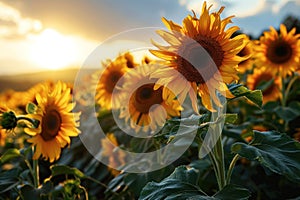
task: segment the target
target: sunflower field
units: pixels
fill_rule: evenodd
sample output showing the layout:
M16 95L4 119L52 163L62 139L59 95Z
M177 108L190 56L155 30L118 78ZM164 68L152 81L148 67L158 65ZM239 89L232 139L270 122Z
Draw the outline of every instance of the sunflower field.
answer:
M201 13L192 12L182 20L182 24L178 24L169 19L161 18L166 30L155 30L160 41L150 38L152 45L147 55L137 56L134 51L120 51L117 57L97 61L99 69L80 73L74 83L47 81L39 83L25 91L3 91L0 96L0 199L138 199L142 200L179 199L209 199L213 200L256 199L300 199L300 34L300 29L294 22L298 19L288 19L279 25L279 30L269 26L258 38L242 33L232 21L233 16L222 19L221 15L225 7L221 7L215 12L211 12L211 6L204 2Z

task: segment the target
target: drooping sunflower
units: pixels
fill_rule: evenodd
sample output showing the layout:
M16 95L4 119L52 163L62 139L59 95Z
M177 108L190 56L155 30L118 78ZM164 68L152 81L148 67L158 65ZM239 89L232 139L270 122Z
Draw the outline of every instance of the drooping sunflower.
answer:
M116 169L118 168L125 164L125 159L126 155L121 151L116 151L115 147L119 146L117 139L114 135L113 133L107 133L106 136L106 138L102 139L101 138L102 156L103 156L108 158L109 170L114 176L117 176L120 172L120 171Z
M280 27L280 34L272 27L270 27L270 31L265 31L258 41L258 45L256 45L255 50L255 65L258 67L264 67L271 72L276 75L277 74L282 77L287 77L285 76L290 75L299 67L300 51L300 42L299 40L300 34L295 34L297 28L294 28L288 33L285 25L281 24Z
M179 116L182 109L178 100L175 100L175 95L170 91L166 90L163 98L162 92L164 87L162 86L155 90L154 86L157 80L156 78L151 78L151 74L157 69L157 65L153 65L142 65L136 68L131 70L126 74L124 83L122 87L122 91L124 92L120 114L120 118L124 118L126 122L130 122L130 127L138 131L142 130L146 132L151 129L152 131L156 130L157 126L162 127L166 119L168 119L173 116Z
M280 98L281 98L281 86L282 88L281 78L277 76L274 76L271 71L259 69L255 69L253 74L248 75L247 80L247 85L250 90L259 89L263 90L262 91L263 97L263 103L269 102L270 101L274 101Z
M4 104L0 104L0 130L2 130L6 132L14 132L14 131L17 127L17 121L18 121L14 111L10 109L5 105Z
M96 89L96 94L95 98L97 102L100 106L109 110L112 108L112 101L114 101L113 103L116 107L117 109L120 105L120 100L119 95L123 94L121 93L123 92L116 90L114 90L116 84L125 73L131 68L135 67L137 65L134 63L133 56L128 52L126 52L126 53L119 56L113 61L109 60L108 60L102 64L105 68L100 73L100 79L98 80L99 77L97 73L96 75L97 79L96 81L98 82ZM112 93L114 93L114 99L112 99Z
M228 89L226 83L231 83L239 79L237 75L237 67L240 62L247 58L236 55L246 46L246 36L243 34L233 37L231 35L240 28L234 25L225 31L226 26L230 23L233 15L222 20L220 16L225 7L221 7L218 12L209 13L211 6L207 8L206 2L204 2L202 8L202 12L199 18L193 12L193 16L189 15L183 20L183 27L177 24L164 18L163 21L170 32L160 30L156 32L171 46L162 46L153 42L153 43L159 50L150 50L152 54L166 61L164 64L167 67L163 67L153 76L162 77L158 83L176 90L175 94L182 98L189 94L191 99L194 110L198 113L197 104L197 97L195 91L200 95L204 106L211 111L215 111L211 102L211 98L215 105L222 106L215 92L217 91L228 98L232 98L233 96ZM168 68L179 71L178 75Z
M36 94L37 109L35 114L28 114L28 117L39 121L38 127L30 127L23 129L26 133L33 136L27 140L30 143L35 147L35 151L33 159L38 159L42 154L42 157L51 162L57 160L60 156L61 152L61 148L63 148L67 145L70 145L71 140L70 137L76 137L80 133L79 128L78 130L80 113L72 113L75 103L70 102L72 97L70 93L71 91L69 87L64 83L59 81L54 85L53 89L44 84L44 91L43 96L40 94Z

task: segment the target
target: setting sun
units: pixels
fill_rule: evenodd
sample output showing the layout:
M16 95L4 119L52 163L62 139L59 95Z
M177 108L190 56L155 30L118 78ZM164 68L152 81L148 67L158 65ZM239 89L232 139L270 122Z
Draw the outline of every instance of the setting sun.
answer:
M78 51L72 37L68 37L61 34L55 30L51 29L45 29L40 35L33 38L34 42L32 48L31 54L32 56L32 60L42 68L50 69L54 70L63 68L71 65L75 63L78 55Z

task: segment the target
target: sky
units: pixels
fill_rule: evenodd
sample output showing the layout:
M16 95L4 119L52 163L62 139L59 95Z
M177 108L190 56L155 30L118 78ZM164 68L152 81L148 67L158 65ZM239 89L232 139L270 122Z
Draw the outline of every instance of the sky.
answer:
M145 27L155 27L146 30L155 32L156 29L165 29L160 19L164 17L177 23L181 24L183 19L193 10L199 15L204 0L153 0L149 1L143 0L63 0L59 1L33 0L0 0L0 75L8 75L40 71L61 69L69 67L80 67L94 50L101 46L103 52L117 52L120 44L114 40L121 40L124 48L130 39L130 44L141 42L134 38L143 38L147 42L152 39L142 33L144 31L130 31L134 29L141 29ZM222 17L234 15L233 24L239 26L243 32L256 36L271 26L278 28L281 21L289 14L299 17L300 0L291 1L284 0L207 0L208 4L213 4L212 10L225 6ZM127 38L122 38L124 31L135 35ZM109 58L113 59L114 54L104 54ZM123 42L127 39L127 43Z

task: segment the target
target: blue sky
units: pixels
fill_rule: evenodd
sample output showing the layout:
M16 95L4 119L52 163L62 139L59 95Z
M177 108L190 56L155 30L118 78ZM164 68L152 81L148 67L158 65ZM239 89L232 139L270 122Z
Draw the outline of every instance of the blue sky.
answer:
M37 71L48 69L55 69L70 66L79 66L83 63L85 58L103 41L111 36L130 29L146 27L159 27L164 28L160 17L165 17L180 24L183 18L188 14L190 14L192 9L199 13L203 0L153 0L149 1L143 0L69 0L55 1L33 0L12 0L8 1L0 0L0 42L1 50L0 59L1 65L0 72L2 75ZM300 4L300 0L293 1L281 0L212 0L207 2L213 5L213 9L219 9L221 5L226 7L223 14L223 17L235 15L233 22L240 27L243 32L258 36L262 30L268 29L271 26L278 27L283 18L289 14L299 16Z

